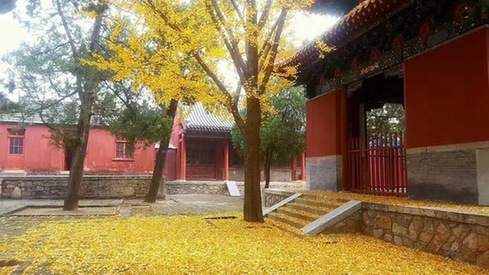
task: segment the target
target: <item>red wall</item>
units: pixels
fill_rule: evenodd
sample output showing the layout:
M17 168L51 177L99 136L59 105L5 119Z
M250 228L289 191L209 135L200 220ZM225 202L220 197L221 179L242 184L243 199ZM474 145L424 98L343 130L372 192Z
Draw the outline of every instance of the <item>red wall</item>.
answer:
M341 155L343 142L345 137L342 136L344 128L344 123L345 107L344 96L345 90L338 90L312 100L307 103L306 108L307 123L306 124L306 151L307 157L313 157L326 156Z
M86 171L95 171L99 172L106 171L143 172L152 172L154 167L155 155L155 149L153 145L145 149L143 145L137 145L136 149L134 153L134 158L130 160L124 160L116 159L116 138L104 129L91 129L90 133L85 162L85 167Z
M0 170L14 170L45 171L59 171L64 161L64 155L62 151L50 145L49 132L47 127L36 125L28 127L25 133L24 144L24 155L8 155L9 144L7 128L15 128L18 124L0 124Z
M407 145L408 148L482 141L489 141L489 83L488 70L489 32L486 28L407 61L405 65Z
M48 128L42 125L33 125L26 128L24 143L24 156L12 156L8 154L8 145L7 129L16 127L16 124L0 124L0 170L11 169L18 169L30 172L56 172L65 170L65 154L63 149L60 149L50 144L49 133ZM115 146L116 138L108 133L106 130L93 128L90 132L89 140L85 162L85 170L92 172L151 172L154 166L155 150L153 146L146 148L139 148L135 151L133 160L119 160L115 159Z
M57 148L51 144L49 131L47 127L40 125L34 125L26 129L24 143L24 170L29 171L52 171L61 170L64 163L64 154L63 150Z

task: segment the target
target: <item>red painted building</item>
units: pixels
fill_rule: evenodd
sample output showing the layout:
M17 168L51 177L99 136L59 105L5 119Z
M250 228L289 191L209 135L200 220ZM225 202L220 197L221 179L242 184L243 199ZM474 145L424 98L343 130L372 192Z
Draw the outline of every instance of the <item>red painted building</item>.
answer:
M32 123L24 128L18 130L18 123L14 121L4 120L0 122L0 171L11 170L19 171L24 171L28 173L56 173L69 170L70 161L70 152L63 149L58 148L51 143L49 128L40 123ZM146 148L139 148L135 150L134 154L130 156L125 154L125 142L117 139L106 130L101 128L94 127L90 131L89 140L85 162L85 171L91 173L112 173L116 172L133 173L149 173L153 170L155 155L155 150L153 146Z
M314 44L305 47L288 63L299 66L299 83L306 86L310 100L307 104L307 185L309 189L340 191L344 190L365 193L404 196L419 199L429 199L489 206L489 113L489 34L487 10L482 7L482 1L436 0L389 0L343 1L325 0L317 2L324 7L339 5L347 12L335 26L320 38L335 49L322 58ZM388 133L374 137L368 132L366 116L374 109L382 108L386 103L403 105L405 113L405 133Z
M165 164L165 175L167 180L231 180L242 181L244 177L244 171L243 162L232 146L230 133L233 121L226 121L206 111L201 104L196 104L189 112L185 112L186 116L182 120L180 114L176 117ZM19 128L16 120L0 119L0 171L24 171L28 173L56 173L69 170L71 158L69 150L59 148L51 143L49 128L41 123L30 123L24 128ZM125 151L125 141L119 140L102 127L93 127L90 131L89 140L85 162L85 171L89 173L151 173L153 169L156 151L154 146L146 147L138 146L133 155L127 155ZM273 166L271 172L272 181L304 180L305 168L301 163L305 163L299 158Z
M231 140L231 129L233 124L232 120L226 120L212 114L205 110L202 104L198 103L188 111L184 112L185 118L176 117L173 131L169 147L166 164L166 176L168 180L229 180L242 181L244 178L244 171L243 162L241 158L233 147ZM273 165L271 172L271 181L287 181L304 180L305 174L305 168L302 164L302 158L293 158L295 159L279 164Z

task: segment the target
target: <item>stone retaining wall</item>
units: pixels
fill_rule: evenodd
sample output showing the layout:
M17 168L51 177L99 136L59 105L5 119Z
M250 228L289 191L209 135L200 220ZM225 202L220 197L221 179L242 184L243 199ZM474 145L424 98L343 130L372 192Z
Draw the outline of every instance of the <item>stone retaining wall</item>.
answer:
M220 195L229 195L228 188L224 182L196 182L176 181L166 182L167 194L197 194ZM237 183L238 188L243 195L243 190L244 188L242 183Z
M24 176L22 177L6 177L0 180L0 198L5 199L63 199L66 194L68 180L68 176ZM151 177L142 175L132 176L127 175L117 176L99 176L87 175L83 177L80 192L80 198L101 198L99 199L110 198L141 197L145 196L148 190Z
M80 198L96 198L100 199L111 198L135 198L144 197L148 190L152 176L146 175L85 175L82 181L80 194ZM0 199L63 199L66 194L66 189L68 181L68 175L61 176L13 176L0 178ZM166 183L166 194L199 194L222 195L229 195L227 187L225 183L221 181L172 181ZM279 188L299 188L304 186L299 183L281 183L275 182L270 185ZM244 184L241 182L236 182L241 194L244 194Z
M324 231L323 234L340 233L359 233L370 236L398 245L419 249L431 253L489 268L489 216L485 216L466 213L452 212L447 210L406 206L397 206L363 202L361 210ZM266 204L268 206L286 198L294 193L277 190L267 190L265 194Z
M363 228L361 233L395 244L420 249L424 251L475 264L489 268L489 217L477 215L451 212L426 208L399 206L393 206L369 203L364 203L362 211Z

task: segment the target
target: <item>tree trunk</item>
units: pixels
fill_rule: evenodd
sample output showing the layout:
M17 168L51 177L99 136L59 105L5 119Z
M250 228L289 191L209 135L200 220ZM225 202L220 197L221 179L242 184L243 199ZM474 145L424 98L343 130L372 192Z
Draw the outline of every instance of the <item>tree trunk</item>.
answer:
M166 158L166 154L170 138L171 138L171 131L168 136L162 137L162 140L160 142L160 146L157 152L156 160L149 189L144 201L147 202L152 203L156 202L157 197L159 188L162 183L165 185L166 182L162 180L165 166ZM171 100L171 101L166 111L165 115L173 119L175 117L178 104L178 100ZM166 189L163 185L163 192L162 198L165 199L166 193Z
M272 152L270 148L267 148L264 164L265 182L265 189L268 189L270 185L271 175L271 169L272 155L271 151Z
M165 181L163 180L163 176L166 159L167 145L165 147L165 142L162 140L158 149L156 159L149 190L143 202L155 203L157 198L159 188L163 181L163 185L165 185ZM163 186L164 192L161 199L166 199L165 196L166 195L165 186Z
M245 160L244 205L244 220L250 222L264 222L262 209L260 183L260 134L261 118L260 101L255 97L251 97L247 99L247 131L246 135L245 152Z
M80 116L78 121L77 134L77 139L73 154L73 157L71 165L66 197L64 201L63 210L72 211L78 208L79 191L83 175L85 157L87 153L87 146L89 137L90 123L94 101L96 97L96 91L101 81L98 72L94 70L85 71L80 65L76 73L78 95L81 102L81 107ZM103 12L96 16L90 40L90 52L95 53L99 50L100 35L102 26ZM74 57L78 56L78 52L76 51L75 44L70 38ZM60 3L58 0L58 9L63 20L65 28L68 29L60 7Z
M78 208L79 191L83 175L84 167L84 162L86 154L90 128L90 121L92 112L93 100L88 99L87 106L83 106L78 123L78 128L77 132L78 140L74 149L69 178L68 185L67 195L64 201L63 210L72 211Z

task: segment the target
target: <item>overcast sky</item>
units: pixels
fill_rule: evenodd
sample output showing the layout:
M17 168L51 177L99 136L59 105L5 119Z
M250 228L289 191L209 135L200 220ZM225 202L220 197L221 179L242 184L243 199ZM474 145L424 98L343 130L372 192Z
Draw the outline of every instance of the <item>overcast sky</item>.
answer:
M298 48L309 42L333 25L338 19L334 17L321 15L311 15L303 13L297 13L292 19L293 28L291 32L293 33L294 39L292 39L293 45ZM0 55L16 49L22 41L28 39L28 33L23 29L20 26L14 18L12 12L0 15ZM19 0L17 4L19 7L26 1Z
M301 12L302 13L296 13L291 19L291 29L287 31L287 37L294 47L294 48L298 49L310 42L316 37L320 35L337 22L338 18L321 15L313 15ZM0 57L5 54L18 48L23 41L29 40L29 35L26 30L24 30L13 16L12 12L5 14L0 14ZM0 63L0 80L6 78L6 69L5 65ZM24 8L27 0L17 0L17 9L20 10Z

